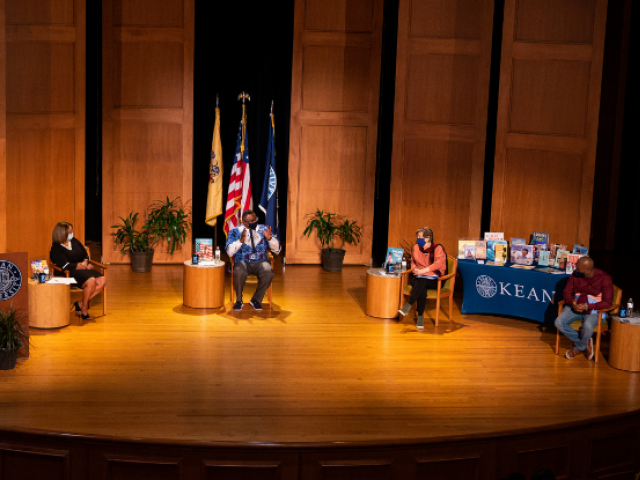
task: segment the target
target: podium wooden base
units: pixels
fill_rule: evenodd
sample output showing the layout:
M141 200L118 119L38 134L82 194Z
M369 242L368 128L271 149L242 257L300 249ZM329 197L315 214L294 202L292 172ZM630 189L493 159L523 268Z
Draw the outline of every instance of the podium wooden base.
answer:
M224 305L224 291L225 269L225 263L223 262L219 265L206 267L202 266L192 265L191 260L184 261L184 274L183 301L184 305L193 308L219 308Z
M53 329L68 326L70 322L70 311L71 305L69 285L40 283L29 279L29 308L30 312L29 321L30 328L47 329Z
M611 367L621 370L636 372L640 371L640 325L626 324L615 320L611 320L611 337L610 344L609 363Z
M372 269L367 270L366 301L366 315L379 318L396 318L398 315L399 304L398 306L399 293L401 285L401 276L384 276L380 274L380 269Z

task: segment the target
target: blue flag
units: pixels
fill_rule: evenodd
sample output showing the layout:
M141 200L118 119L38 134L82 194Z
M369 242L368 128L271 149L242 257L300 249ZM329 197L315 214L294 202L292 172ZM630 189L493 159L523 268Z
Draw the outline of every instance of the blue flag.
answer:
M274 116L271 113L271 121L265 174L262 191L262 195L259 204L259 208L266 214L265 226L272 226L272 233L279 238L278 203L276 165L275 132Z

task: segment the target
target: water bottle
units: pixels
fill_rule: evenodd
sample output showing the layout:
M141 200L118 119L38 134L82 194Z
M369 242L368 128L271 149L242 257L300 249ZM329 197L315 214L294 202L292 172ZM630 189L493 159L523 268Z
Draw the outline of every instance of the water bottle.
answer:
M633 299L631 298L629 298L627 302L626 315L629 317L633 317L634 315L634 306Z
M220 249L217 245L215 252L215 264L219 264L220 262L220 258L221 252L220 254Z
M402 272L406 271L407 269L407 261L403 256L401 264L402 268Z

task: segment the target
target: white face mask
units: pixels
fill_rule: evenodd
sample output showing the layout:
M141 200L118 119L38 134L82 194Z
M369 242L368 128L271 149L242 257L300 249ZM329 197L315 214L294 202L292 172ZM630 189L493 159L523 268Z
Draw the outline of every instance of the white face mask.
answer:
M67 239L68 237L68 241L71 241L73 238L73 232L69 233Z

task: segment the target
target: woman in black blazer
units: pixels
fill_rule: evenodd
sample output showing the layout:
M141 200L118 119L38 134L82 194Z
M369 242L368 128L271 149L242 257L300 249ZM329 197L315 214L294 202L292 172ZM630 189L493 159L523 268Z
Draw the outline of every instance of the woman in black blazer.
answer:
M88 312L91 300L103 290L106 283L104 276L95 270L89 260L87 249L82 243L73 237L73 226L67 222L59 222L54 228L52 236L53 243L50 252L50 258L53 264L64 271L68 271L72 277L83 290L83 300L74 304L76 312L84 320L90 319Z

